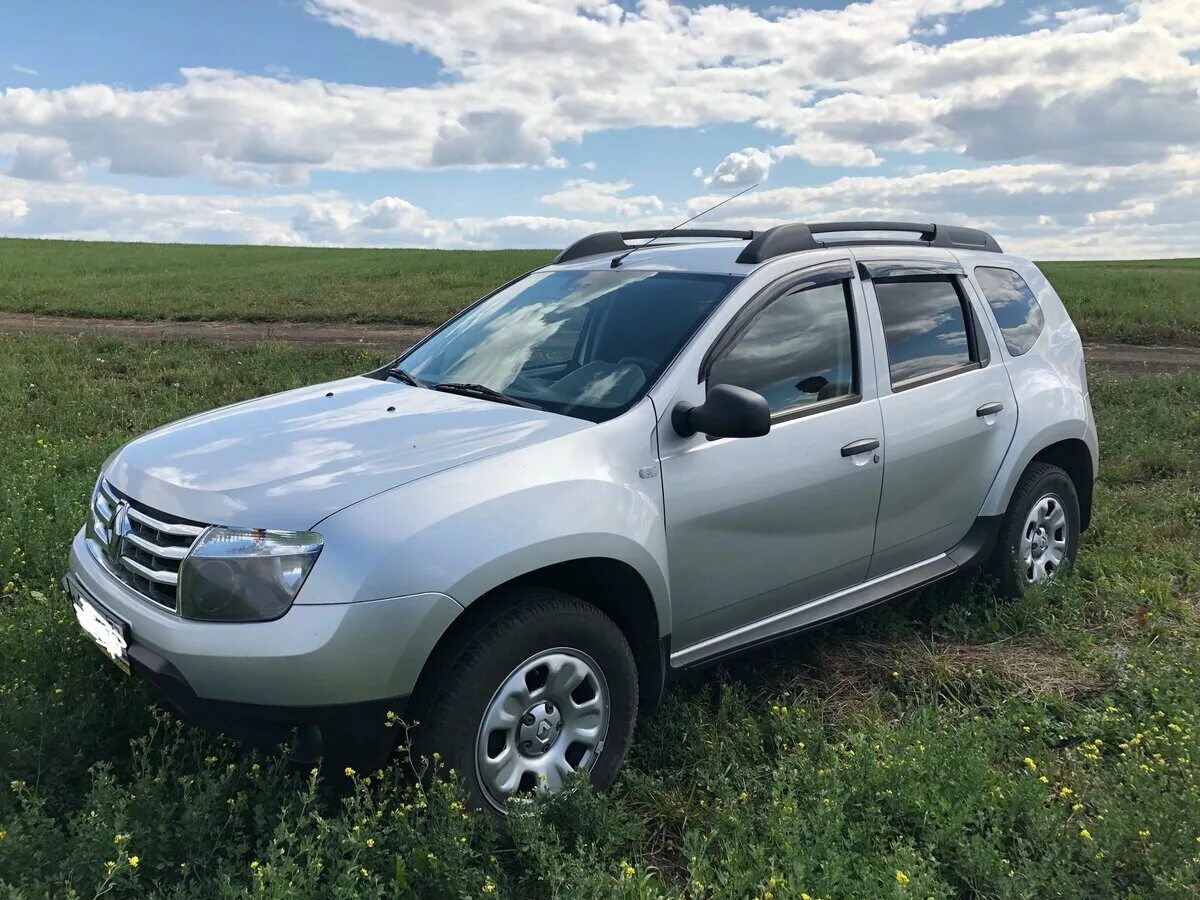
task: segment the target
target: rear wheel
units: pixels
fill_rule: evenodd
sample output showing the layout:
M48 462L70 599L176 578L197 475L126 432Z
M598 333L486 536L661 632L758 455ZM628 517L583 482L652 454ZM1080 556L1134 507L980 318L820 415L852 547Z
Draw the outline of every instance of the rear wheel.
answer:
M612 785L631 740L637 713L637 671L629 644L615 623L595 607L562 592L540 588L519 589L502 599L497 613L485 619L439 657L446 673L415 704L419 724L414 734L413 755L432 760L436 752L442 769L455 768L476 805L504 813L507 797L537 790L559 792L573 772L584 771L599 789Z
M991 568L1005 594L1018 597L1036 585L1045 583L1073 564L1078 550L1081 520L1077 493L1073 481L1063 469L1047 463L1035 463L1028 468L1016 488L1001 527L993 557Z

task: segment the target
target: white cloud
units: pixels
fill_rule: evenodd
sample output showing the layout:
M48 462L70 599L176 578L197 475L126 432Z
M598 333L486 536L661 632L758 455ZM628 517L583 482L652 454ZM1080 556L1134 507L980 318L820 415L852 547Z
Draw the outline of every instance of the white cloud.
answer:
M140 90L93 83L57 89L10 88L0 93L0 202L8 203L4 228L33 233L291 243L486 244L505 237L519 243L566 240L570 229L660 219L667 224L720 198L700 197L673 206L622 181L567 181L541 201L579 219L520 215L499 220L441 219L394 196L366 202L306 189L311 174L436 168L563 168L565 148L597 132L640 126L684 128L738 124L760 128L763 138L698 174L715 193L763 179L785 161L883 172L890 154L928 154L931 166L957 155L953 172L916 171L923 160L904 159L906 169L834 181L818 188L778 188L737 204L770 218L763 197L774 197L779 218L889 210L993 223L1034 248L1114 248L1095 228L1121 228L1122 246L1167 247L1166 235L1194 246L1200 221L1193 175L1179 161L1200 153L1200 4L1193 0L1127 0L1123 7L1038 8L1024 22L1037 32L949 40L957 16L998 4L1000 0L862 0L834 10L783 6L759 12L731 0L695 4L650 0L627 4L594 0L305 0L310 13L362 37L412 47L437 59L444 75L428 86L397 88L334 83L271 68L265 76L208 68L183 68L177 82ZM141 194L86 183L85 176L98 168L120 175L200 178L230 190L221 195Z
M29 76L38 76L40 73L36 69L26 66L14 63L15 64L11 64L11 69L17 73Z
M628 182L599 182L582 179L567 180L558 191L540 197L542 203L577 213L608 215L629 219L662 212L664 203L655 195L633 196L624 195L632 185Z
M82 176L83 168L74 161L69 144L64 140L56 138L47 138L25 137L16 142L11 172L16 177L33 180L58 181L67 181L76 179Z
M1199 255L1200 156L1180 153L1162 160L1121 167L1081 166L1063 163L1011 164L894 176L877 175L845 177L814 187L779 187L748 194L704 220L704 225L759 229L783 222L881 218L973 224L994 232L1005 248L1040 258L1166 256ZM143 194L103 185L33 182L0 175L0 233L82 238L324 245L335 246L560 247L587 233L629 226L633 217L646 227L666 228L724 198L719 193L698 197L679 207L624 196L624 183L567 182L563 190L577 217L528 216L442 218L398 196L361 201L325 191L252 196L243 192L220 195ZM634 216L620 204L644 201Z
M768 152L752 147L748 147L742 150L730 153L716 166L712 174L703 178L705 186L722 185L732 188L738 188L765 181L768 177L772 163L772 157Z
M16 199L0 199L0 224L7 220L14 222L25 217L28 213L28 204L23 200L18 198Z
M91 84L52 90L10 88L0 96L0 140L21 136L65 139L75 160L141 175L200 175L227 184L238 170L282 181L286 167L348 171L446 166L554 166L557 146L599 131L643 125L685 127L748 122L783 134L775 155L799 157L815 165L874 166L890 151L950 150L974 156L992 145L987 129L1016 133L1031 108L1080 122L1117 91L1134 107L1150 104L1177 124L1188 114L1200 121L1199 5L1193 0L1133 0L1117 13L1086 7L1058 11L1045 28L1033 33L942 41L946 20L1000 0L868 0L833 10L797 8L758 12L733 4L688 5L646 0L627 10L607 0L307 0L309 12L364 37L414 47L436 56L447 74L428 87L386 88L197 68L182 70L182 82L139 91ZM1055 154L1127 153L1128 116L1102 119L1060 135ZM1047 142L1008 140L1002 158L1049 159ZM1152 126L1139 145L1160 155L1176 139ZM940 35L937 46L922 42L923 33Z

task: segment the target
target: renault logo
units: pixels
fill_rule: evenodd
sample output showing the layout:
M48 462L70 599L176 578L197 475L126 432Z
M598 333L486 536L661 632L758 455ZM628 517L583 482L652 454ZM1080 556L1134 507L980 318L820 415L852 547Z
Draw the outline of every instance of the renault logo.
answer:
M108 536L107 549L110 556L117 560L122 554L122 546L124 539L131 531L128 514L129 506L128 502L121 500L117 504L115 509L107 524L107 530Z

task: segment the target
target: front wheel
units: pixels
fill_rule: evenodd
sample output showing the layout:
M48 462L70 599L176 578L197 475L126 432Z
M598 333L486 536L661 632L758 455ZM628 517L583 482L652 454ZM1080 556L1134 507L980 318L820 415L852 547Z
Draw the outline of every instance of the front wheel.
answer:
M1002 591L1008 596L1019 597L1036 585L1045 584L1073 564L1078 550L1081 520L1078 497L1074 483L1064 470L1051 464L1038 463L1029 467L1018 484L1002 523L991 565Z
M613 783L631 740L637 715L637 671L629 644L617 625L598 609L570 595L548 588L519 589L502 600L497 612L481 620L442 657L446 672L418 702L419 724L414 734L413 749L415 757L440 760L441 768L454 768L463 780L474 804L503 813L509 797L538 790L554 793L578 770L587 773L595 787L606 788Z

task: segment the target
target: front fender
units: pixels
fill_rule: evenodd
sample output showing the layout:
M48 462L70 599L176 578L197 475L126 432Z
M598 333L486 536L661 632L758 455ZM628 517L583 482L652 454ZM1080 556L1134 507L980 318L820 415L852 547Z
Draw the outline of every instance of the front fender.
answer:
M644 475L656 471L653 406L647 400L622 417L557 438L451 469L363 500L324 520L315 528L325 536L325 549L296 600L298 604L359 602L433 592L444 594L466 607L497 586L536 569L576 559L603 557L619 560L637 571L648 587L661 630L669 630L671 621L661 479Z

